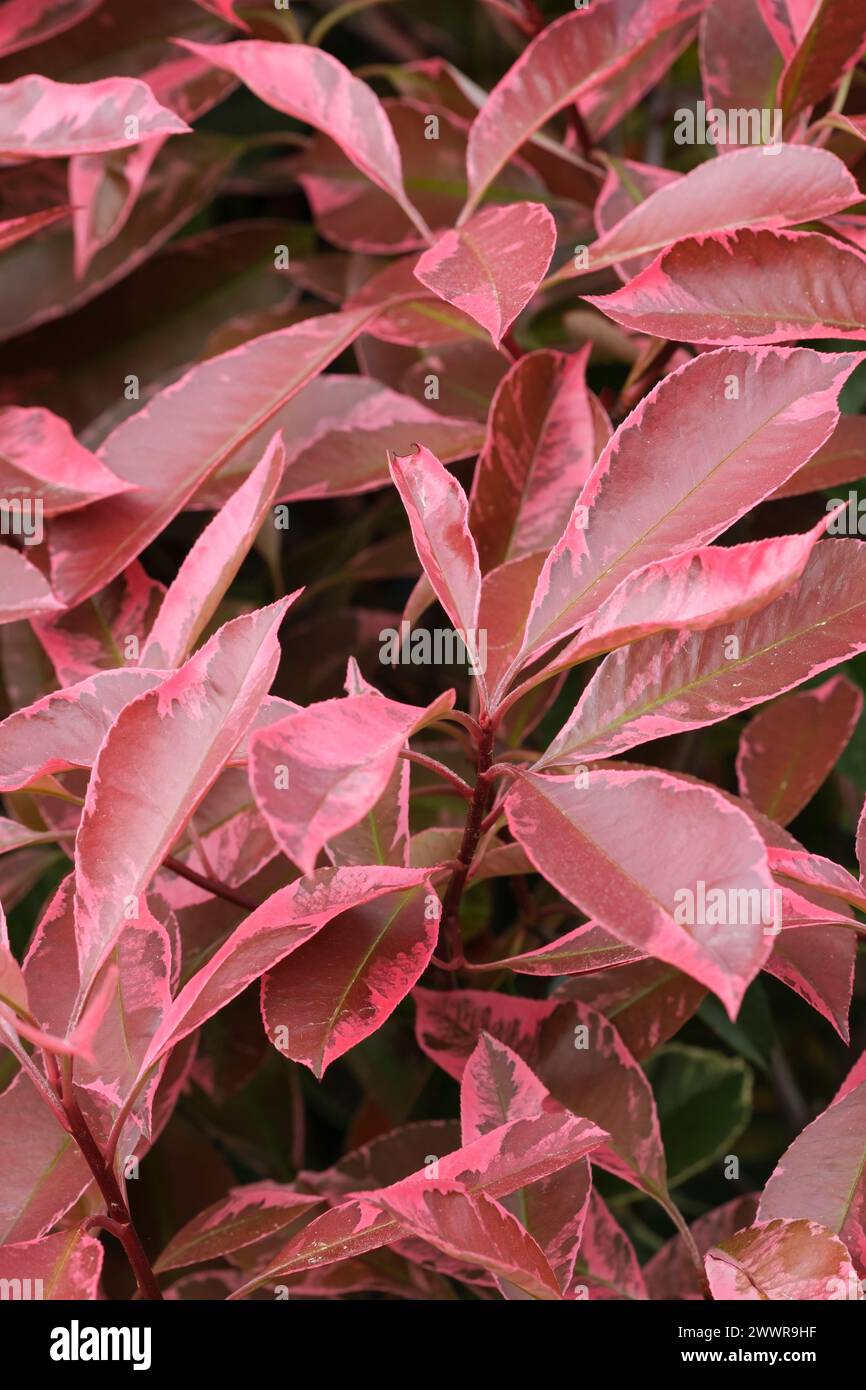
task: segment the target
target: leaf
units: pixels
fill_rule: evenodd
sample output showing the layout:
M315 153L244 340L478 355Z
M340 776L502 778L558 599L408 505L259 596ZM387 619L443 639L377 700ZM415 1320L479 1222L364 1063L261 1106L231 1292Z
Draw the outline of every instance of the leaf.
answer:
M286 600L226 624L178 672L122 709L101 747L92 774L75 846L76 882L75 920L81 967L80 1008L123 923L125 910L147 887L157 868L254 718L276 670L279 654L276 631L290 601ZM142 785L158 790L158 796L140 794Z
M45 1103L27 1076L18 1075L0 1095L0 1161L4 1177L0 1193L0 1241L14 1243L33 1240L48 1232L75 1203L92 1180L89 1168L72 1138Z
M597 1192L592 1192L570 1294L575 1298L588 1296L592 1302L619 1300L644 1300L648 1297L640 1266L631 1241Z
M561 109L593 92L640 54L641 50L666 29L698 12L701 6L696 0L660 0L650 17L645 6L634 0L620 0L566 15L546 26L532 41L486 99L470 131L467 155L470 194L463 215L464 221L477 206L485 190L514 153Z
M773 889L764 846L747 817L707 785L684 786L657 770L624 771L597 767L590 772L586 787L578 787L573 778L555 778L530 771L520 773L505 803L509 827L538 870L568 899L620 939L679 968L717 994L733 1019L747 987L768 956L771 943L762 924L763 909L754 913L755 900ZM716 910L699 911L700 883L722 897L713 896L726 930L720 934L716 923L689 921L689 917L716 917ZM651 822L656 830L649 840L643 828ZM750 908L741 911L742 894L746 894Z
M526 662L575 629L636 568L709 542L777 487L825 442L837 419L835 398L857 359L846 355L828 359L807 349L757 352L729 349L697 357L665 378L621 424L598 460L564 534L547 559L539 578L521 657ZM731 380L737 381L736 399L732 399Z
M429 885L423 883L404 892L388 895L343 913L263 979L262 1012L267 1033L280 1052L309 1067L319 1081L332 1062L380 1028L424 972L435 948L439 930L439 916L428 913Z
M543 1111L548 1095L546 1089L518 1054L483 1030L477 1044L468 1061L461 1080L461 1137L464 1145L510 1121L532 1118Z
M807 1126L788 1148L767 1183L759 1203L758 1216L761 1221L806 1219L821 1224L837 1234L847 1247L860 1275L866 1272L866 1085L861 1083L832 1104Z
M704 162L681 179L657 189L590 247L589 266L590 270L655 255L664 248L687 237L700 237L737 228L781 228L844 209L859 200L858 188L842 161L824 150L794 145L770 145L759 148L734 151L728 159ZM581 273L570 267L564 279Z
M65 0L59 5L56 0L11 0L5 6L0 22L0 52L3 56L40 43L72 27L99 8L104 0Z
M471 1196L461 1188L440 1186L423 1189L399 1188L377 1199L382 1208L409 1230L453 1258L482 1267L536 1299L555 1300L562 1297L555 1276L537 1243L501 1205L481 1192Z
M225 1256L269 1237L285 1232L322 1202L320 1198L295 1191L290 1187L267 1180L234 1188L227 1197L214 1203L185 1225L172 1237L153 1267L157 1273Z
M665 1161L654 1099L646 1076L626 1048L613 1025L597 1011L575 1000L561 1003L541 1025L538 1043L536 1072L555 1100L577 1114L577 1108L609 1135L608 1142L593 1152L592 1161L651 1195L663 1198L666 1191Z
M576 763L622 751L646 741L714 723L787 691L821 672L848 659L866 646L861 615L866 598L866 549L863 542L848 538L822 542L816 547L799 583L759 613L707 633L658 635L607 657L585 690L576 711L556 740L556 757L545 755L545 765Z
M454 706L453 692L448 692L425 709L392 701L375 692L314 704L253 735L250 748L251 782L258 806L277 842L305 874L311 872L324 843L362 820L378 801L393 774L399 755L410 736Z
M786 120L816 103L853 68L866 49L866 19L858 7L849 5L843 0L818 0L805 12L811 15L804 31L797 34L797 45L787 62L779 84L778 98Z
M0 253L9 249L17 243L52 225L69 217L72 211L71 207L62 205L0 222Z
M705 1049L670 1044L652 1057L645 1066L656 1101L667 1161L670 1185L674 1186L686 1181L724 1156L749 1123L752 1105L752 1072L741 1057L729 1058Z
M350 73L336 58L320 49L302 45L287 45L258 40L240 41L229 45L205 46L183 40L182 45L190 51L235 74L254 93L276 109L309 124L331 138L357 167L395 200L417 228L425 232L427 228L405 193L400 150L385 111L370 87Z
M866 340L866 292L863 287L866 258L860 251L817 233L744 229L727 234L712 234L678 242L622 288L610 295L584 297L617 323L638 332L691 343L743 345L780 343L796 339Z
M468 522L477 546L483 574L510 560L548 548L560 537L596 457L596 424L585 377L588 348L571 355L544 349L518 358L500 383L492 403L486 437L473 478Z
M497 349L513 323L534 296L549 267L556 244L556 225L549 211L542 204L517 202L505 207L485 209L460 228L445 232L418 260L414 275L437 295L471 317L489 332Z
M25 1290L20 1296L24 1298L71 1301L96 1299L103 1258L103 1247L94 1236L87 1234L82 1224L38 1239L0 1246L0 1278L5 1289L8 1282L18 1284Z
M799 496L847 482L855 482L866 474L866 417L842 414L827 441L806 464L773 494L774 498Z
M546 945L505 959L468 965L468 969L483 972L507 968L519 974L546 976L568 976L615 968L619 969L642 956L639 951L622 943L595 922L587 922Z
M158 103L146 83L125 77L113 77L102 81L80 84L61 84L41 75L34 74L0 87L0 154L5 158L50 158L122 148L157 136L184 133L189 130L186 122Z
M55 589L68 605L83 600L120 572L180 511L204 481L355 338L375 310L369 309L352 313L324 315L263 336L194 367L109 435L99 454L105 464L120 477L139 486L137 491L87 509L81 516L68 516L54 523L49 539Z
M812 689L791 694L763 708L747 725L741 736L737 759L737 774L740 794L773 820L785 826L798 815L832 771L849 740L862 712L863 698L861 691L843 676L837 676Z
M590 1005L613 1023L623 1042L635 1059L641 1062L676 1033L697 1010L707 996L702 985L664 962L648 958L633 958L639 954L633 951L621 966L614 959L615 969L581 975L564 981L557 989L557 997L576 999Z
M502 1126L470 1144L438 1158L437 1187L459 1186L471 1196L482 1193L495 1202L520 1188L539 1181L581 1160L607 1137L594 1124L557 1111L526 1120L518 1120ZM367 1196L350 1200L318 1217L280 1252L269 1267L237 1292L238 1298L270 1280L331 1262L363 1254L403 1238L405 1232L397 1220L382 1212ZM430 1181L427 1167L376 1193L380 1195L422 1191Z
M706 107L726 111L761 112L775 107L775 87L782 68L782 57L762 12L762 0L709 0L701 19L700 44L700 61ZM743 144L756 142L750 130L751 119L747 118L745 132L725 130L726 142L716 145L722 155Z
M455 1079L460 1081L467 1063L483 1032L505 1044L525 1061L534 1063L540 1024L556 1007L556 1001L526 999L477 990L434 991L419 987L412 993L416 1006L416 1039L421 1050Z
M194 647L213 616L241 566L266 518L277 491L284 467L284 452L279 435L275 435L259 462L231 499L204 530L186 556L164 598L148 636L140 659L142 665L168 669L179 666Z
M393 892L412 889L425 881L425 871L386 866L376 867L349 867L322 870L312 877L298 879L270 896L235 929L201 969L194 974L179 993L151 1043L141 1070L143 1074L167 1051L223 1007L252 982L260 978L338 915Z
M804 1220L788 1221L763 1221L730 1237L706 1254L705 1267L713 1298L717 1300L820 1300L863 1297L847 1251L839 1239L819 1224Z
M755 614L789 589L801 576L816 543L828 525L826 516L808 534L780 537L728 547L712 546L682 553L669 560L655 561L625 578L582 629L545 670L545 678L576 663L666 629L704 630Z
M232 456L230 462L204 484L195 497L196 507L219 507L259 457L254 453L267 429L280 428L287 464L275 500L288 501L357 494L387 486L391 482L386 452L412 449L420 437L446 464L478 452L484 432L475 422L437 413L409 395L403 395L370 378L329 373L309 382L305 388L274 416L269 425Z
M7 545L0 545L0 623L10 623L41 614L55 612L62 607L41 571L19 551Z
M32 623L34 633L53 666L59 682L64 686L76 684L102 672L132 666L138 659L138 654L156 615L165 591L162 585L148 576L138 561L133 561L121 574L81 604L56 615L34 619Z
M77 443L67 423L46 409L22 409L14 406L0 409L0 489L5 500L30 498L41 500L43 515L49 516L85 506L97 499L130 490L131 485L114 475L88 450Z
M483 666L476 642L481 582L477 550L469 528L467 499L460 485L428 450L422 447L409 457L391 459L390 466L393 480L407 513L418 557L437 597L461 636L470 654L473 668L481 674Z

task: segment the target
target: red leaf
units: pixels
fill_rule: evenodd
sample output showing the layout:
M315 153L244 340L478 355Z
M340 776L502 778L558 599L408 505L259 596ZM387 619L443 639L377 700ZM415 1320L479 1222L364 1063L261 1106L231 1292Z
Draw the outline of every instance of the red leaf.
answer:
M8 0L0 17L0 52L3 56L43 42L72 27L99 8L104 0L63 0L63 4L58 4L58 0Z
M648 1297L644 1280L632 1243L597 1193L592 1193L570 1293L575 1298L589 1298L591 1302L631 1299L643 1300Z
M6 251L17 243L52 225L69 217L72 211L70 206L56 206L42 211L18 217L0 222L0 252ZM29 0L24 1L29 4Z
M0 545L0 624L16 622L29 617L57 611L62 607L42 573L23 553L7 545Z
M417 278L437 295L471 317L489 332L497 349L513 323L534 296L549 267L556 243L556 225L548 210L538 203L513 203L508 206L486 209L456 230L446 232L420 257L414 270Z
M767 96L782 68L782 56L762 12L766 0L710 0L701 18L700 60L706 106L729 112L746 112L745 129L731 130L729 120L724 131L725 139L715 147L722 154L746 143L753 144L763 137L760 131L760 116L768 105ZM757 134L753 131L752 112L759 115ZM774 0L781 8L785 9L785 0Z
M45 409L0 408L0 492L6 501L17 498L40 499L45 517L85 506L98 499L130 490L133 485L115 476L95 456L76 441L68 424Z
M819 687L787 696L761 710L750 722L742 733L737 757L737 772L740 794L770 818L785 826L794 819L809 801L835 766L850 738L859 719L863 704L862 692L843 676L832 678Z
M678 1234L673 1237L653 1255L644 1268L644 1275L650 1295L654 1300L697 1299L701 1296L696 1284L695 1269L690 1252L682 1235ZM745 1226L750 1226L754 1222L757 1205L757 1196L739 1196L701 1217L690 1225L691 1235L701 1256Z
M534 1062L540 1024L556 1007L556 1001L534 1000L475 990L456 990L442 992L417 987L413 995L417 1007L416 1034L419 1047L451 1076L460 1082L467 1063L483 1033L489 1033L494 1039L504 1043L526 1061Z
M802 14L809 17L802 32L795 23L797 44L787 61L778 89L778 98L786 120L820 100L855 65L866 49L866 16L857 5L852 5L846 0L817 0L814 4L803 8Z
M24 1298L71 1301L96 1299L103 1258L103 1247L95 1237L87 1234L83 1224L34 1240L0 1246L0 1280L20 1283L25 1291L20 1296Z
M761 1222L730 1237L706 1254L705 1265L712 1296L717 1300L816 1300L864 1298L846 1248L839 1239L819 1224L804 1220L771 1220Z
M320 1198L297 1192L290 1187L266 1180L233 1189L227 1198L219 1200L200 1213L173 1235L154 1266L157 1272L179 1268L206 1260L216 1259L287 1230L322 1202Z

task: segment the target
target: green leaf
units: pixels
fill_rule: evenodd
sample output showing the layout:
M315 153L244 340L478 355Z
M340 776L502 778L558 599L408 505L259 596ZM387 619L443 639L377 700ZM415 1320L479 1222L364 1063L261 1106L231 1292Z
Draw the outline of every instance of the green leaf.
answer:
M728 1153L731 1145L746 1127L751 1115L753 1077L750 1066L741 1058L728 1058L700 1048L671 1044L647 1062L645 1068L655 1096L668 1166L670 1186L680 1184Z

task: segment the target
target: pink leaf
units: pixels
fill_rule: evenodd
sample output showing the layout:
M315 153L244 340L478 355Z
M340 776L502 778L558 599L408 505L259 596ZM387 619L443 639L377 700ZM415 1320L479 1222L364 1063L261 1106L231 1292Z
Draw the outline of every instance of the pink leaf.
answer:
M74 1301L96 1299L103 1258L103 1247L94 1236L86 1234L84 1226L80 1225L34 1240L0 1246L0 1279L6 1287L6 1281L20 1283L25 1291L20 1296L26 1299Z
M744 893L751 905L769 895L773 887L762 842L745 815L708 786L683 786L657 770L625 771L593 768L583 789L571 778L554 778L531 772L520 773L505 805L510 828L537 868L565 897L622 940L669 962L716 992L734 1018L744 993L769 953L771 943L763 924L763 909L740 913L738 905ZM716 906L699 911L700 884ZM656 829L649 840L641 828L651 822Z
M467 159L470 192L463 219L475 209L489 184L516 151L565 106L590 94L634 59L661 32L699 12L704 0L659 0L650 16L647 6L636 0L603 0L589 9L565 15L543 29L531 42L486 99L470 131Z
M61 205L49 208L39 212L29 214L0 222L0 254L19 242L52 225L69 217L72 211L71 207Z
M469 522L484 573L509 560L551 547L561 534L596 459L596 422L585 378L588 348L572 355L546 350L530 353L516 361L500 384L491 406L486 439L475 471L470 501Z
M685 1240L681 1234L676 1234L648 1261L643 1270L650 1296L655 1300L696 1299L700 1297L695 1278L695 1268ZM690 1229L692 1237L702 1258L713 1247L721 1243L745 1226L750 1226L754 1222L757 1206L757 1196L739 1196L712 1210L691 1224Z
M484 1032L505 1044L527 1062L534 1062L540 1024L556 1007L556 1001L537 1000L506 996L491 992L472 990L433 991L418 987L413 994L417 1009L416 1034L419 1047L451 1076L460 1082L467 1063Z
M182 40L184 48L233 73L258 96L274 108L307 123L329 136L364 174L393 197L417 228L426 233L426 226L406 195L399 147L383 106L368 85L352 75L336 58L318 48L256 40L235 42L229 45L205 46Z
M113 580L84 602L53 617L40 617L31 622L34 632L54 668L59 682L64 686L75 684L106 670L115 669L127 663L132 666L138 662L142 645L152 625L165 592L164 586L147 575L138 561L134 561Z
M76 1201L92 1180L92 1175L79 1149L37 1092L28 1076L18 1075L0 1096L0 1168L4 1174L0 1192L0 1242L32 1241L50 1231Z
M842 483L855 482L866 474L866 417L842 414L829 438L813 457L773 494L774 498L798 496Z
M472 965L468 969L484 973L496 969L510 969L519 974L557 977L617 968L641 958L641 952L621 942L596 923L588 921L547 945L500 960Z
M709 1251L705 1259L706 1272L713 1298L721 1301L862 1299L859 1283L847 1251L841 1240L820 1224L806 1220L764 1220L737 1233Z
M254 735L251 740L251 781L258 805L279 845L305 873L311 872L324 843L357 823L374 806L385 789L408 737L453 707L453 691L433 702L427 709L392 701L378 694L363 694L313 705Z
M682 178L655 191L591 246L589 269L596 270L612 264L650 258L675 241L738 228L779 228L842 210L859 200L859 191L843 162L825 150L785 145L739 150L724 160L704 162ZM569 270L567 278L580 272ZM816 204L824 213L815 212Z
M862 616L866 602L866 544L853 539L827 540L817 545L799 583L757 614L706 633L649 636L640 648L640 674L636 673L638 647L622 649L606 658L585 690L576 711L556 740L556 756L548 760L563 765L611 755L646 741L714 723L787 691L866 648Z
M118 574L180 511L204 481L353 340L377 310L375 306L352 313L324 315L263 336L194 367L178 381L152 398L143 409L111 431L99 454L111 471L139 488L136 492L106 501L53 523L49 542L55 588L67 604L79 602Z
M537 1299L556 1300L562 1297L554 1274L539 1246L506 1209L481 1192L471 1196L461 1188L439 1185L424 1189L398 1188L377 1199L379 1205L404 1227L453 1258L478 1265Z
M570 1297L588 1297L592 1302L630 1299L644 1300L648 1297L643 1275L631 1242L596 1191L592 1192L574 1274Z
M830 774L853 733L863 707L863 693L843 676L832 678L819 687L787 696L761 710L749 723L741 736L737 760L737 772L740 794L770 818L784 825L795 818Z
M16 622L29 617L58 611L62 605L55 596L41 571L21 552L8 545L0 545L0 624Z
M266 1180L233 1189L228 1197L214 1203L188 1222L172 1237L155 1264L156 1272L179 1268L206 1260L217 1259L269 1237L285 1232L321 1202L321 1198L296 1192L290 1187Z
M803 30L795 23L797 46L788 58L778 89L778 99L786 120L819 101L852 69L866 50L866 16L858 5L852 5L846 0L816 0L813 4L804 6L800 18L809 17Z
M550 555L540 576L525 637L523 661L535 656L583 622L629 573L645 565L710 541L776 488L826 441L837 420L836 396L858 360L852 355L825 357L807 349L752 351L727 349L698 357L665 378L622 423L599 458L562 537Z
M226 624L182 669L122 709L100 751L92 774L76 842L76 932L81 963L80 1005L119 933L126 909L143 891L256 714L276 670L279 654L276 632L288 605L288 600ZM157 798L140 796L141 778L160 791Z
M41 43L74 26L98 9L104 0L64 0L59 5L58 0L8 0L0 17L0 52L3 56Z
M114 77L91 83L65 84L34 74L0 87L0 155L6 158L49 158L121 148L155 137L188 132L189 128L185 122L157 102L147 84L137 79Z
M782 68L782 56L762 12L764 0L709 0L701 19L700 44L700 61L706 107L745 114L744 125L732 131L729 120L724 130L724 138L716 147L720 155L745 144L756 144L762 139L761 120L768 106L767 96ZM784 7L784 0L774 0L778 4ZM752 114L757 115L757 130Z
M464 1146L509 1121L532 1118L542 1112L549 1097L546 1089L520 1056L488 1033L482 1032L478 1042L468 1061L461 1080L461 1135Z
M562 982L556 991L557 997L580 1000L590 1005L613 1023L627 1048L638 1061L642 1061L676 1033L698 1009L705 997L706 991L702 985L664 962L650 958L633 959L637 953L632 950L632 957L614 969L604 969L596 974L582 973Z
M556 243L556 226L548 209L538 203L513 203L507 206L485 209L460 228L445 233L419 259L415 268L416 277L437 295L471 317L489 332L497 349L516 318L530 302L548 269Z
M322 928L318 935L267 975L262 985L262 1010L266 1031L281 1053L308 1066L319 1081L331 1063L380 1027L425 971L436 945L439 928L439 903L425 882L414 887L350 909Z
M616 322L634 331L690 343L742 345L779 343L797 339L866 340L866 292L863 287L866 255L818 233L744 229L728 234L713 234L679 241L622 288L610 295L584 297Z
M76 441L68 424L51 412L40 408L26 409L7 407L0 410L0 492L5 500L23 498L40 499L45 517L85 506L98 499L130 490L131 485L113 474L95 456Z
M177 667L195 646L240 568L266 518L277 491L284 467L284 450L277 434L247 479L201 534L186 556L165 596L155 621L148 635L141 658L142 666L169 668Z

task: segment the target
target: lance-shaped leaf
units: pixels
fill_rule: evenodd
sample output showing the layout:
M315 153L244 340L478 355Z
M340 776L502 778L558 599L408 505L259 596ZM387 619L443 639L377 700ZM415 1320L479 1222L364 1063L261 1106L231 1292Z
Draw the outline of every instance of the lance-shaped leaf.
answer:
M862 1299L859 1282L848 1252L840 1239L824 1226L808 1220L762 1220L753 1226L738 1232L707 1252L705 1268L713 1298L720 1301L740 1300L749 1301Z
M21 1074L0 1095L0 1160L4 1177L0 1192L0 1242L18 1242L36 1239L52 1229L60 1218L73 1206L93 1178L80 1150L38 1093L28 1076Z
M91 768L102 741L120 711L134 698L157 685L165 673L130 669L102 673L65 690L52 693L28 707L15 712L0 724L0 791L12 791L45 775L76 767Z
M706 107L737 113L743 123L733 130L729 118L717 150L721 155L741 145L754 145L767 138L761 125L765 113L775 120L775 87L782 68L782 56L762 13L762 0L709 0L701 18L700 37L700 63Z
M280 1052L308 1066L319 1081L331 1063L378 1029L413 987L428 965L436 944L439 928L439 899L431 901L429 884L422 884L353 908L322 928L317 936L266 976L262 989L262 1012L266 1030Z
M795 818L830 774L848 742L860 717L863 704L862 692L842 675L810 690L793 693L765 707L750 722L741 735L737 759L737 774L740 794L766 815L783 826Z
M510 969L519 974L554 977L595 972L601 970L618 968L641 958L642 952L625 944L594 922L587 922L544 946L505 959L468 965L468 969L483 972L500 969Z
M817 0L803 12L811 15L805 30L797 35L798 42L787 62L779 84L778 97L786 121L821 100L836 83L855 65L866 50L866 17L859 6L849 4L844 0Z
M407 513L418 557L437 597L462 637L479 672L483 666L475 645L481 584L480 567L475 543L469 528L467 498L459 484L430 451L422 447L411 456L391 459L391 474Z
M782 1217L791 1220L802 1218L819 1223L837 1233L848 1249L861 1274L866 1273L866 1084L860 1084L832 1104L803 1130L786 1151L767 1183L759 1204L758 1216L763 1222Z
M324 843L360 821L382 796L408 737L453 707L454 694L450 691L425 709L392 701L374 692L314 704L255 734L250 741L251 781L258 805L279 845L305 873L311 872Z
M866 417L843 414L825 445L774 494L774 498L798 496L842 483L855 482L866 475ZM844 500L840 497L834 504L839 505Z
M626 1048L613 1025L597 1011L577 1001L562 1002L542 1025L539 1033L537 1073L554 1098L575 1113L579 1110L609 1135L608 1143L593 1152L592 1161L663 1201L666 1193L665 1161L654 1098L645 1074Z
M72 27L98 9L104 0L64 0L59 5L57 0L9 0L0 17L0 55L6 55L43 42Z
M43 76L32 74L0 88L0 154L5 158L49 158L121 148L155 137L187 132L190 128L175 113L158 104L148 84L136 79L115 77L92 83L74 84L57 83Z
M385 110L374 92L334 57L318 48L254 40L209 47L181 40L190 51L231 72L270 106L309 124L331 138L357 167L396 201L417 228L426 232L426 226L405 192L400 151Z
M866 888L843 867L824 857L799 850L770 846L768 850L770 864L775 874L788 878L831 897L853 905L862 911L866 911Z
M452 1077L460 1082L467 1063L483 1032L502 1042L532 1065L535 1059L540 1023L557 1008L556 1001L528 999L477 990L434 991L418 987L413 994L417 1009L416 1034L419 1047Z
M195 507L220 507L258 459L266 441L262 435L279 427L286 453L286 469L275 500L288 501L362 493L389 485L388 451L411 451L416 440L422 437L437 457L449 463L479 452L484 433L476 422L439 414L414 397L394 391L372 378L328 373L309 383L269 424L232 457L230 464L207 482L194 499Z
M7 407L0 410L0 492L5 500L30 498L41 500L43 515L49 516L84 506L100 498L128 491L132 485L114 475L92 453L77 442L68 424L51 412L40 408L26 409Z
M280 654L276 633L289 602L285 600L225 625L178 673L123 708L102 746L92 774L76 840L76 929L81 967L79 1010L97 973L119 934L128 907L142 892L255 717L275 672Z
M45 210L0 222L0 254L20 241L24 240L56 222L64 220L71 215L72 207L60 205Z
M469 193L464 219L475 209L489 184L514 153L562 108L583 98L632 61L665 30L699 12L703 0L660 0L651 13L637 0L604 0L585 10L563 16L543 29L532 41L486 99L470 131L467 158Z
M769 344L801 339L866 340L866 257L862 252L818 233L743 229L729 234L715 234L679 241L622 288L610 295L584 297L616 322L634 331L680 341L708 344Z
M463 1188L440 1185L426 1188L419 1184L414 1187L402 1186L376 1199L377 1203L406 1229L451 1257L472 1265L478 1265L535 1299L556 1300L562 1297L556 1278L540 1247L514 1217L499 1204L483 1193L469 1195Z
M573 715L544 756L545 765L567 765L620 752L646 741L717 722L787 691L866 648L866 544L849 538L824 541L816 547L799 582L791 589L755 615L701 634L654 635L638 645L608 655L586 688Z
M616 968L593 974L582 974L564 982L557 990L557 997L581 1000L596 1009L613 1023L627 1048L638 1061L642 1061L677 1032L698 1009L705 997L706 991L702 985L664 962L650 958L633 958L639 954L632 949L630 958Z
M524 642L523 661L535 656L574 629L634 570L683 550L708 543L782 483L824 443L837 422L837 394L858 360L852 355L822 356L809 349L754 351L726 349L694 359L664 379L622 423L599 458L562 537L546 561L538 582Z
M679 968L717 993L734 1019L746 988L763 964L772 945L762 924L762 893L770 893L773 885L762 840L746 816L710 786L684 786L660 771L622 771L600 768L591 770L586 787L571 778L553 778L533 772L520 773L505 804L509 827L538 870L568 899L619 938ZM701 911L701 885L711 893L715 907ZM654 835L648 838L640 826L654 825Z
M444 233L418 260L414 274L427 288L487 329L497 349L516 318L530 302L548 270L556 244L556 225L551 214L541 203L518 203L483 210L461 227Z
M232 1189L228 1197L214 1203L195 1217L173 1236L154 1265L157 1272L179 1268L207 1260L217 1259L269 1237L285 1232L322 1201L319 1197L298 1192L287 1186L267 1180Z
M117 575L179 512L204 481L351 342L378 310L375 305L352 313L324 315L263 336L192 368L182 379L153 397L143 409L117 427L107 438L99 454L110 471L139 487L136 492L111 499L54 521L49 539L55 588L67 605L81 601Z
M597 1192L592 1192L569 1296L577 1298L588 1298L593 1302L629 1299L644 1300L648 1295L637 1256L631 1241Z
M828 525L826 516L805 535L776 537L731 547L709 546L648 565L627 577L545 671L546 677L579 662L665 629L703 630L748 616L766 606L792 586L801 577L814 546Z
M459 1185L472 1196L481 1193L496 1201L515 1191L579 1162L606 1140L606 1133L589 1121L569 1115L558 1109L529 1119L513 1121L438 1159L437 1186ZM276 1277L365 1253L403 1238L406 1232L397 1220L384 1213L367 1198L350 1200L318 1217L285 1247L268 1268L237 1293L240 1297ZM385 1195L411 1188L414 1193L429 1187L429 1170L425 1167L376 1195Z
M29 617L58 611L62 607L42 573L24 554L11 546L4 544L0 546L0 624L15 622Z
M239 994L246 986L273 968L334 918L353 908L401 890L409 890L424 882L427 871L386 866L374 867L349 867L323 870L313 877L299 879L273 894L241 923L216 952L180 991L151 1044L141 1069L143 1073L167 1051Z
M474 475L470 501L469 522L484 573L512 559L549 548L560 537L579 494L595 463L597 438L595 416L585 380L588 347L572 355L546 350L530 353L515 362L498 387L492 403L486 439Z
M284 468L284 451L280 437L276 435L257 465L227 504L220 510L187 554L165 596L140 658L142 666L169 669L180 665L206 628L249 551L274 499Z
M4 1288L10 1283L21 1284L26 1291L20 1296L45 1300L90 1301L96 1299L103 1258L103 1247L95 1236L86 1233L84 1226L80 1225L38 1239L0 1246L0 1279Z
M853 178L841 160L827 151L798 144L739 150L727 159L704 162L679 180L656 190L590 247L589 268L593 270L643 257L654 258L660 250L686 237L697 237L744 227L777 229L841 210L858 201L860 195ZM582 272L571 267L557 278L569 278ZM824 214L814 212L813 194Z

